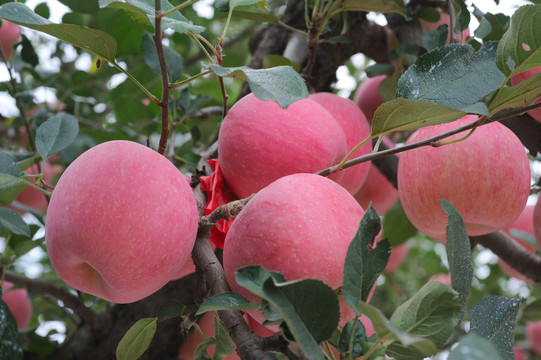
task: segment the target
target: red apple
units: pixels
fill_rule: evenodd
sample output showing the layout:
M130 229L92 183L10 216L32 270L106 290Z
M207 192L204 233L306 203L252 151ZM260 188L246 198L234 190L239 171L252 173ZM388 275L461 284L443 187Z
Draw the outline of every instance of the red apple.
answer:
M526 324L526 336L529 342L530 342L531 348L536 354L541 355L541 321L537 321L539 322L530 322Z
M437 22L432 22L426 21L421 19L420 21L422 26L425 31L432 31L437 29L441 25L450 25L450 18L449 14L440 12L440 18ZM457 35L457 40L462 43L465 43L467 38L470 36L470 32L468 28L463 30L461 34ZM448 36L446 44L450 43Z
M527 359L523 352L519 349L516 347L514 348L515 360L525 360Z
M447 215L443 210L439 199L446 199L456 208L463 218L469 235L473 236L486 234L507 226L517 218L525 207L530 187L530 170L528 157L522 144L515 134L497 121L477 128L471 136L459 142L436 147L423 147L403 152L400 157L398 169L398 182L399 194L405 213L413 224L422 232L437 239L444 240L446 235ZM454 122L421 128L411 135L407 143L416 142L472 122L476 116L466 116ZM460 139L467 135L466 131L445 139L447 141Z
M32 314L32 304L28 296L26 289L20 288L15 289L13 284L4 280L3 287L2 299L6 304L16 321L18 329L26 329L30 322Z
M534 234L537 242L538 248L541 248L541 202L538 197L536 204L534 207L533 220L533 224Z
M326 109L336 120L342 129L346 137L347 151L351 151L354 147L367 138L370 134L370 128L367 120L364 114L353 101L331 93L322 92L310 95L310 98L318 103ZM338 182L351 193L354 194L359 190L367 178L371 163L365 162L344 170L343 178ZM352 155L351 159L370 153L372 150L372 145L370 141L362 146Z
M14 49L13 45L19 42L21 30L19 26L6 20L2 19L0 27L0 45L4 53L5 59L10 59L13 53ZM0 61L2 60L0 56Z
M450 274L435 274L430 277L428 281L438 281L448 286L451 286L451 281Z
M378 76L367 78L361 82L354 95L354 102L358 105L365 115L368 120L371 121L377 108L384 102L380 95L378 88L380 84L388 75L378 75Z
M260 190L275 180L283 176L295 173L313 173L338 163L347 153L345 135L333 116L320 105L309 98L299 100L283 110L275 101L263 101L251 94L241 99L232 107L223 121L220 129L218 151L221 170L228 185L238 197L244 198ZM338 181L345 175L340 170L333 179Z
M530 78L531 77L537 73L541 72L541 66L539 66L520 73L516 75L511 78L511 84L514 86L523 81ZM537 108L539 109L532 110L527 113L533 118L539 122L541 122L541 108ZM541 97L534 102L536 104L541 102Z
M61 177L52 195L46 220L46 245L50 260L58 275L70 285L79 290L116 303L130 303L141 299L157 291L178 273L187 261L193 247L198 226L197 207L194 196L185 176L166 158L153 150L140 144L128 141L110 141L94 147L82 154L69 166Z
M409 248L406 242L396 246L391 247L391 252L388 263L384 270L384 273L390 273L397 269L403 263L409 252Z

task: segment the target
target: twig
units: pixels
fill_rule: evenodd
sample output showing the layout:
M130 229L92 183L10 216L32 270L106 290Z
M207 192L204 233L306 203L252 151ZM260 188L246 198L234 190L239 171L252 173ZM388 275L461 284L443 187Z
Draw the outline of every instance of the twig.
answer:
M161 108L161 122L162 126L161 131L160 140L158 148L158 152L163 155L166 149L169 133L169 93L170 85L162 42L161 20L162 18L161 13L161 0L155 0L155 29L153 37L156 46L162 77L162 98L159 104Z

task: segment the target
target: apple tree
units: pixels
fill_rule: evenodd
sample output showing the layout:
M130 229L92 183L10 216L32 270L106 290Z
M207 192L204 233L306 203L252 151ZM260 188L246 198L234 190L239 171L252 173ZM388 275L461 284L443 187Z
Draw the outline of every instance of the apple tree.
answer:
M3 78L0 87L0 234L1 244L0 359L452 359L541 359L541 202L537 202L541 132L541 5L539 0L516 2L511 13L482 9L476 0L331 0L291 1L219 0L212 2L190 0L8 1L0 1L0 55Z

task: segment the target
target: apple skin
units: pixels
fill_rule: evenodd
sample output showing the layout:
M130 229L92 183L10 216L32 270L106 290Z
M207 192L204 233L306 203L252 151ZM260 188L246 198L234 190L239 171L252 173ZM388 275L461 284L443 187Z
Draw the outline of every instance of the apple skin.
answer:
M225 239L223 258L225 276L231 288L251 301L257 301L257 297L235 282L235 270L250 265L261 265L268 270L281 272L287 280L310 278L319 279L335 290L343 284L343 267L348 247L355 234L364 211L351 195L343 187L328 179L314 174L295 174L280 178L257 193L247 204L233 223Z
M398 190L393 185L381 172L374 164L371 164L367 178L362 186L354 196L361 206L366 210L371 203L378 216L387 212L394 204L398 198ZM383 137L383 143L389 148L394 148L394 143L387 138Z
M450 274L436 274L434 275L433 275L429 278L428 282L433 281L438 281L444 284L444 285L451 286L451 281Z
M347 151L351 151L354 147L367 138L370 134L370 127L364 114L352 100L344 98L332 93L324 92L311 94L309 98L315 101L325 108L336 120L342 129L346 137ZM338 182L352 194L355 194L361 187L367 178L370 168L371 162L365 162L344 170L343 178ZM351 159L368 154L372 151L372 147L371 140L358 149L352 156Z
M409 252L409 247L406 242L391 248L391 253L387 264L383 272L388 274L392 272L402 265Z
M33 306L28 296L27 290L22 288L12 289L14 285L10 282L4 281L3 286L2 300L4 301L15 319L19 330L28 328L31 320Z
M0 45L2 48L6 59L10 59L12 55L14 50L13 45L18 42L19 42L20 38L21 30L19 26L6 20L2 19L0 27ZM0 61L2 60L0 56Z
M280 177L295 173L313 173L331 166L343 159L347 153L345 135L333 116L317 103L309 98L302 99L292 104L286 109L281 109L277 102L261 100L250 94L240 100L232 107L223 121L220 129L218 151L221 169L226 182L239 198L245 198L258 191ZM344 175L342 170L333 175L333 180L340 181Z
M539 66L520 73L516 75L511 78L511 84L514 86L523 81L530 78L531 77L537 73L541 71L541 66ZM528 113L530 116L539 122L541 122L541 108L540 108L529 111ZM540 103L541 101L541 97L534 102L534 104Z
M514 348L515 360L526 360L526 356L521 350L516 347Z
M50 260L56 272L66 283L79 290L115 303L130 303L141 299L157 291L181 270L191 253L194 243L198 226L197 207L194 196L185 176L167 159L153 150L135 142L125 141L110 141L96 146L79 156L66 170L59 180L52 195L46 220L46 245Z
M507 226L517 218L525 207L530 187L530 169L527 155L521 142L508 128L496 122L478 127L470 137L460 142L436 147L423 147L403 152L400 157L398 169L398 182L399 194L405 213L413 224L423 233L436 239L445 240L447 217L441 206L439 199L444 199L450 202L462 216L470 236L487 234ZM469 115L454 122L421 128L411 135L407 143L416 142L472 122L478 117ZM463 138L468 132L463 132L445 139L447 141Z
M367 78L361 82L354 95L354 99L353 100L359 107L363 112L368 120L371 121L377 108L384 102L379 93L378 89L380 84L388 75L378 75L378 76Z
M526 337L530 343L531 347L531 348L536 354L541 355L541 321L537 321L539 322L530 322L526 324Z
M450 25L450 18L449 14L440 12L440 19L436 22L429 22L421 19L420 21L422 26L425 31L432 31L437 29L441 25ZM465 43L470 34L469 28L462 31L461 35L455 34L459 42ZM450 44L449 37L446 39L446 44Z
M534 236L534 213L535 205L527 205L518 218L511 224L501 230L507 234L525 248L532 253L536 253L533 246L525 241L512 235L510 230L514 229L522 231L533 236ZM501 269L508 276L517 278L531 284L533 281L522 274L500 259L499 258L498 262Z

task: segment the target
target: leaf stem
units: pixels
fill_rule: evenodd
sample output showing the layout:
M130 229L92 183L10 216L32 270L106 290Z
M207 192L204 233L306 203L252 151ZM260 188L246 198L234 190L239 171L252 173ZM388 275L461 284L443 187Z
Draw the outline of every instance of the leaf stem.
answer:
M210 62L214 64L215 62L201 42L202 41L212 50L215 55L218 54L216 50L205 38L198 34L194 33L190 31L186 34L193 40L194 40L203 51Z
M175 89L183 86L195 80L204 76L212 73L214 71L210 70L206 70L206 71L200 73L184 80L177 82L173 83L170 85L171 89Z
M114 61L109 62L118 70L124 74L136 85L157 105L160 106L160 103L156 96L155 96L134 77L129 72L122 68L119 64Z
M184 2L167 11L164 11L160 12L159 16L161 17L165 17L177 11L179 11L195 3L200 0L188 0Z
M355 146L344 158L338 165L336 165L332 171L332 173L334 173L340 170L348 160L358 149L369 141L371 141L373 137L372 136L368 136L368 137Z

